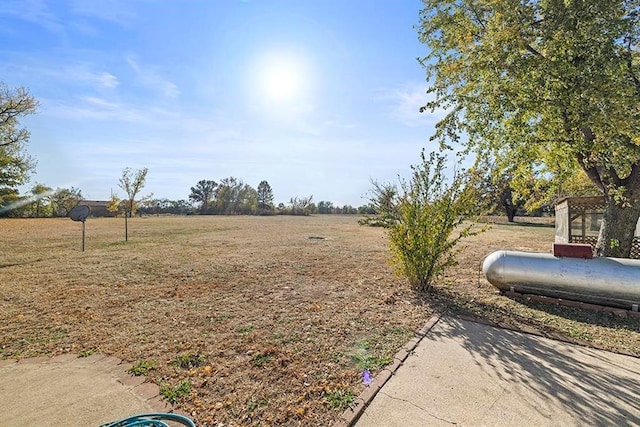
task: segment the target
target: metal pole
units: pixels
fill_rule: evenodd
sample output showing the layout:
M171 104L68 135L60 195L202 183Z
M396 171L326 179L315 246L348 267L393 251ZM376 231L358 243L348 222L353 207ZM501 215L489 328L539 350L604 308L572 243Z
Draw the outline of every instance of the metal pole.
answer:
M128 216L129 214L127 210L125 210L125 241L128 241Z
M85 221L82 221L82 252L84 252L85 248Z

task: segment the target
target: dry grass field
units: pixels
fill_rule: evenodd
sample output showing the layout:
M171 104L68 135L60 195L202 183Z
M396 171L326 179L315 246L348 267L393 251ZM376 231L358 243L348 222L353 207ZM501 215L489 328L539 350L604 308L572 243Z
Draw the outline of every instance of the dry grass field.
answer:
M403 280L395 277L388 263L387 241L382 229L358 226L354 216L323 215L307 217L160 217L132 218L129 223L129 241L124 243L124 219L89 219L86 224L86 251L81 253L81 225L66 219L0 219L0 358L20 358L71 352L83 355L99 352L123 358L162 387L163 394L202 425L331 425L351 399L363 389L361 374L366 367L375 374L434 312L466 314L554 336L585 341L617 351L640 355L640 320L623 316L505 298L481 277L480 264L485 256L496 249L549 250L554 237L552 227L496 224L489 231L468 240L455 268L451 269L430 294L417 297Z

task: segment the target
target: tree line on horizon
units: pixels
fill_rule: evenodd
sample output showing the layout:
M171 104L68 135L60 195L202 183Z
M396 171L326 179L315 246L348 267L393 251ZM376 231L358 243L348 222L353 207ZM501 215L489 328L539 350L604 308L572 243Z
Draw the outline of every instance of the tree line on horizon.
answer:
M154 198L152 194L136 200L135 198L144 185L146 176L146 168L135 172L126 167L120 180L120 187L127 193L127 197L122 199L113 193L110 200L103 201L106 209L114 215L159 215L163 214L182 215L293 215L332 214L376 214L375 207L370 203L357 207L347 204L340 206L330 201L313 202L313 197L293 197L286 203L274 203L273 190L266 180L261 181L256 189L239 179L231 177L221 179L219 183L212 180L201 180L193 186L187 199L173 200L166 198ZM0 217L28 217L32 218L67 217L72 208L87 200L83 195L81 189L75 187L54 189L41 183L36 183L27 194L20 195L18 191L5 192L0 200ZM2 210L3 203L7 203L12 208ZM140 177L134 175L144 172Z

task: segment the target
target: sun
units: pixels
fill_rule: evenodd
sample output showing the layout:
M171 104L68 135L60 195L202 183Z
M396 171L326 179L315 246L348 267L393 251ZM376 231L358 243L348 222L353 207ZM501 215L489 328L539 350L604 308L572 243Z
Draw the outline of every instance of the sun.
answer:
M268 65L264 71L263 80L263 85L266 95L271 99L279 102L294 100L298 94L299 96L301 91L302 80L299 69L293 64L285 62L278 62Z
M303 65L301 61L292 56L280 55L267 55L261 62L259 69L259 87L262 95L267 103L285 104L299 102L304 98L307 87L306 73Z

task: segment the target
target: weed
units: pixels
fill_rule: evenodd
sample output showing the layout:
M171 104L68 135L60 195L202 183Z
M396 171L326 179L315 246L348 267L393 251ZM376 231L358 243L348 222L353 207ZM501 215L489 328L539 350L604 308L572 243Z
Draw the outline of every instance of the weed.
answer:
M360 350L363 351L367 351L371 349L372 343L371 345L371 340L367 339L362 339L356 343L356 347Z
M388 327L383 330L382 335L386 336L389 335L401 335L412 334L413 332L411 328L403 327Z
M180 368L187 369L192 369L203 365L206 361L206 356L201 354L193 353L185 353L172 360L171 364Z
M274 355L272 354L257 354L253 359L252 361L253 365L257 367L261 367L267 364L272 360Z
M94 349L86 349L88 350L83 350L79 355L80 358L83 358L88 357L96 353L96 350Z
M572 338L587 341L592 339L593 338L591 334L587 331L583 330L579 328L572 327L568 329L568 335Z
M610 256L615 257L621 256L620 255L620 243L618 239L610 239L610 246L611 252Z
M180 384L176 386L172 386L168 384L165 384L160 387L160 395L171 404L176 404L180 401L186 398L191 393L192 385L189 380L183 380Z
M342 352L335 351L330 353L327 356L327 360L334 363L339 363L343 360L345 356Z
M375 345L375 341L371 339L362 339L356 343L357 353L351 357L352 359L357 365L360 370L377 370L393 362L392 357L386 356L378 356L371 354L371 350Z
M49 336L42 336L38 338L37 342L41 343L54 342L59 341L68 337L68 332L66 329L59 327L54 327L48 329Z
M343 410L353 405L355 399L355 395L351 390L346 389L337 388L333 390L326 393L325 400L326 402L331 408Z
M131 368L126 371L135 376L147 375L146 374L157 367L157 362L153 361L137 361Z
M359 369L376 370L388 365L393 362L393 357L382 357L367 355L356 355L352 358L357 364Z
M243 335L246 335L252 331L253 331L254 327L255 326L251 323L247 324L249 325L242 326L236 329L237 332Z
M248 403L247 401L247 406L246 408L247 412L252 412L259 408L260 407L266 406L268 405L268 401L264 399L262 399L256 400L252 398Z
M215 315L213 316L208 318L208 322L213 323L222 322L222 321L231 319L235 317L236 316L230 313L221 313L223 314Z

